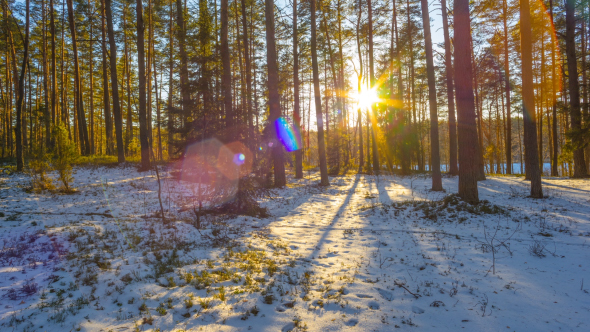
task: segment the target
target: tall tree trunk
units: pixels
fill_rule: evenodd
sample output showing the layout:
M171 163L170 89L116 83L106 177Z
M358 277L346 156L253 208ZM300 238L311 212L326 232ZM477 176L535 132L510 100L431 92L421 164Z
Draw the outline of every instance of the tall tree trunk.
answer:
M117 147L118 162L120 163L125 162L125 147L123 141L123 129L122 114L119 97L117 66L117 48L114 35L112 15L111 4L111 0L104 0L104 7L106 15L107 24L109 41L110 61L110 66L111 88L113 99L112 103L113 107L114 122Z
M411 104L411 110L409 116L411 125L408 128L410 144L409 151L415 151L413 156L416 160L419 170L423 170L418 153L419 151L419 146L417 138L418 133L418 129L416 113L415 88L415 68L414 64L415 60L413 40L413 33L411 15L410 0L406 0L407 10L406 12L408 24L408 37L410 68L410 86L409 88Z
M131 102L131 91L130 76L131 72L130 67L130 62L129 49L127 41L127 5L124 6L122 16L123 30L124 56L124 64L123 69L125 77L126 89L126 95L127 103L126 101L127 111L126 116L125 149L125 153L128 154L130 153L129 146L133 137L133 116Z
M540 27L541 31L541 71L539 75L541 80L540 79L539 94L539 107L536 108L539 110L537 120L539 123L539 170L543 175L543 110L543 103L545 100L545 61L545 30L542 23ZM582 33L582 49L584 46L584 39Z
M174 89L173 91L174 85L173 83L174 65L173 51L174 47L174 41L173 34L174 36L173 13L173 1L170 1L169 14L169 74L168 85L169 89L168 94L168 102L167 109L168 119L167 126L168 134L167 147L168 157L170 158L174 155L172 150L173 148L173 142L174 118L174 114L172 109L173 101Z
M105 0L101 0L101 26L102 38L101 43L102 63L103 95L104 117L105 126L106 148L106 154L110 155L114 154L113 135L113 130L112 117L110 108L110 104L107 61L106 28Z
M398 136L401 143L397 145L400 146L401 171L404 175L409 174L410 168L410 155L408 137L409 137L408 133L410 128L409 123L409 118L405 109L405 106L403 94L404 90L402 64L402 46L399 40L399 29L397 25L397 10L396 1L394 0L393 15L393 19L395 23L396 60L397 64L398 85L397 92L397 98L400 105L397 116L402 129Z
M552 128L553 136L552 135L553 142L552 161L551 176L558 176L558 150L557 119L556 94L557 90L556 69L555 52L557 45L556 46L557 41L553 39L553 33L551 36L552 40L551 44L551 48L552 66L551 64L552 72ZM553 11L553 0L550 0L550 10L551 26L555 25L554 24Z
M470 36L471 32L469 10L469 0L454 0L454 26L455 60L454 72L456 87L458 127L459 184L459 196L464 200L471 203L476 203L479 201L477 184L478 172L478 143L475 116L475 105L473 91L473 75L471 61L471 53Z
M90 20L89 24L90 28L90 32L89 36L90 42L88 42L89 54L89 75L90 83L89 81L90 91L90 101L89 130L89 143L90 153L94 155L95 153L95 136L94 129L95 125L94 120L94 94L93 67L94 63L93 52L93 24L91 20L94 14L89 14L89 18ZM91 10L95 10L90 4L90 0L88 0L88 6Z
M506 174L512 174L512 144L511 101L510 72L510 68L508 42L508 35L509 33L507 25L508 7L507 0L503 0L503 14L504 36L504 59L505 79L506 109L506 151L505 149L506 157Z
M372 149L373 151L373 171L379 176L380 165L378 152L376 138L376 132L378 128L377 114L376 105L372 105L370 118L371 120ZM375 88L374 65L373 56L373 30L372 7L372 0L367 0L368 10L368 18L369 30L368 34L369 44L369 59L370 81L370 89Z
M318 140L318 147L320 167L320 172L321 178L320 185L325 186L329 186L325 149L324 131L323 124L320 86L319 85L319 74L317 56L316 17L316 0L311 0L311 50L312 64L315 106L317 120Z
M45 0L42 0L42 20L43 24L42 29L43 32L42 37L42 58L43 64L42 68L43 72L43 81L44 103L44 112L45 134L45 144L46 148L51 148L51 137L50 133L51 129L51 116L49 104L48 74L47 53L47 43L46 12ZM31 125L32 128L32 122Z
M65 1L62 0L62 10L61 27L60 64L60 74L61 78L60 83L60 97L61 101L60 106L60 110L62 121L68 130L69 139L71 140L71 135L69 113L66 107L66 92L67 86L65 83L67 79L67 73L65 69L65 11Z
M341 112L338 113L339 133L339 139L342 138L342 133L345 132L348 141L345 155L344 160L344 165L347 166L349 165L350 143L350 136L348 131L348 127L349 123L348 118L349 115L346 106L346 101L343 94L343 91L345 87L344 79L344 59L343 55L342 26L341 0L337 0L338 29L339 67L339 87L338 94L340 102L339 103Z
M356 28L357 51L359 58L358 86L358 94L360 95L362 91L363 65L361 48L360 35L360 28L362 13L362 4L361 0L359 0L359 4L357 21ZM359 173L363 172L364 162L363 140L362 123L362 114L360 104L358 108L358 113L357 120L359 132L359 167L358 171Z
M526 166L526 171L531 181L531 197L536 198L543 198L542 190L540 169L539 168L536 121L535 116L534 93L532 59L532 41L531 22L529 0L520 0L521 45L522 67L522 81L523 113L525 133L524 139Z
M155 158L153 151L153 129L152 125L153 121L152 117L153 113L152 109L153 105L152 88L152 63L154 58L153 37L154 33L153 24L153 0L148 0L148 30L147 34L148 38L147 45L147 53L145 59L146 62L145 67L145 78L146 84L145 88L147 101L146 102L146 111L147 133L148 147L147 147L149 158Z
M477 118L478 136L478 140L477 159L479 163L477 171L477 180L480 181L486 180L485 171L483 152L483 133L482 129L483 113L483 103L479 97L479 85L477 67L475 63L475 57L472 37L469 33L469 43L471 51L471 58L473 74L473 82L475 93L475 99Z
M248 135L250 146L253 147L255 143L254 138L254 130L252 110L252 76L250 48L250 43L248 33L248 26L246 6L246 0L241 0L243 33L244 55L245 64L246 92L248 131ZM294 12L296 12L296 0L294 0ZM296 155L300 155L301 151L297 149ZM294 17L294 22L296 22L296 13ZM296 44L294 44L295 49L296 51ZM299 126L299 122L295 123Z
M137 37L138 61L138 74L139 96L139 108L138 113L139 117L141 156L141 170L146 171L150 169L150 153L148 137L147 111L146 108L146 85L145 62L144 38L145 29L143 19L143 13L142 0L137 0L136 3Z
M228 0L221 0L221 14L220 18L221 22L221 46L222 68L223 69L221 82L223 94L223 98L226 128L230 128L234 126L234 121L235 115L232 109L232 95L231 86L232 82L231 75L231 68L229 48L228 37L229 22L228 5Z
M278 138L276 130L275 123L281 115L280 104L280 97L278 88L279 82L277 59L277 52L276 48L274 14L274 0L265 0L265 13L267 56L268 77L269 109L269 125L275 127L275 138ZM277 139L275 139L272 148L272 155L274 170L274 185L277 187L282 187L286 185L286 180L283 156L283 148ZM315 36L315 25L312 30L312 41ZM312 26L315 24L315 15L312 14L313 20ZM321 116L318 119L318 126L320 126L321 120ZM315 4L312 0L313 11L315 8ZM315 45L313 41L312 44L312 52ZM325 167L325 152L324 154L324 169ZM316 61L316 71L317 69L317 59ZM323 135L322 137L322 145L323 143Z
M51 71L51 119L52 125L56 125L58 121L56 110L56 103L57 99L56 92L57 88L56 79L56 43L55 32L56 34L55 25L55 13L53 1L55 0L50 0L50 22L51 44L51 60L52 64Z
M327 20L325 15L325 11L322 10L323 22L324 30L326 37L326 42L329 56L329 60L331 72L333 82L333 88L336 92L336 109L338 113L338 117L337 119L341 119L341 107L339 93L340 90L336 73L335 63L333 51L332 52L330 33L332 33L328 31ZM334 143L332 147L337 150L333 152L334 158L334 164L331 166L334 168L336 175L339 171L340 167L340 135L339 120L337 120L334 129L335 131L333 136L334 138ZM327 123L328 121L328 112L326 112ZM326 129L326 134L329 134Z
M154 82L156 101L156 110L157 132L158 145L157 148L157 157L156 155L157 160L163 160L162 148L161 125L161 110L160 101L161 97L158 91L158 87L157 70L155 52L154 53L153 64Z
M586 50L587 46L590 42L586 33L586 19L582 19L581 34L581 59L582 81L582 96L584 101L582 105L582 121L583 125L587 127L589 119L588 114L589 116L588 89L587 73L586 56ZM590 167L590 145L586 145L584 149L586 166L586 170L588 171L588 167ZM586 8L582 6L582 11L581 16L586 18Z
M182 0L176 0L177 12L177 36L179 44L180 66L180 90L182 102L183 118L186 121L190 111L190 90L188 78L188 59L186 49L186 26L184 16L184 10ZM227 0L221 0L227 2Z
M18 78L18 97L16 107L16 128L15 126L16 143L17 171L22 172L24 167L23 150L22 123L24 102L24 87L25 83L24 81L29 55L29 38L30 16L30 0L26 0L26 12L25 16L26 22L25 29L24 52L20 75ZM14 59L15 63L16 59Z
M574 135L572 138L572 143L574 147L574 177L579 178L587 176L587 171L584 157L583 140L581 131L582 127L578 75L576 53L575 31L576 25L575 10L576 0L565 0L566 14L566 49L568 73L568 78L570 105L571 129Z
M452 73L452 58L448 22L448 18L446 0L441 0L441 5L443 25L443 30L445 46L445 68L447 89L448 111L449 144L449 173L452 175L458 175L457 158L457 130L455 114L455 106L454 85Z
M76 34L76 28L74 18L73 7L72 0L67 0L68 12L68 18L72 41L74 60L75 90L76 102L76 118L78 122L78 132L80 143L80 148L82 155L90 155L90 147L87 127L83 104L83 95L81 78L79 64Z
M8 136L9 132L8 125L9 111L7 99L2 85L2 78L0 75L0 100L2 105L4 105L4 112L0 118L0 130L2 131L0 135L2 153L1 151L0 158L5 158L6 150L8 146Z
M430 118L430 134L432 177L432 191L443 191L440 167L438 120L438 114L437 103L435 71L433 59L433 55L428 4L428 0L421 0L421 5L424 31L425 47L427 66L427 71Z
M297 0L293 0L293 58L294 100L293 106L294 108L294 114L293 116L295 125L298 130L301 126L301 121L299 101L299 74L298 43L298 29L297 22L298 7ZM303 178L302 163L302 150L301 147L295 151L295 178L298 179ZM243 11L244 13L244 4L245 0L242 0Z

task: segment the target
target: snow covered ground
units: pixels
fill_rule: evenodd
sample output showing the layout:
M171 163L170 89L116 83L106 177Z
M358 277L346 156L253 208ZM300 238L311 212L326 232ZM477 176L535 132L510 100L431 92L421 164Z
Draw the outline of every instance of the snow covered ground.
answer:
M521 177L490 177L479 184L480 199L487 200L476 207L463 204L452 195L457 189L457 178L443 178L445 193L429 191L430 178L356 175L331 178L330 188L317 187L317 173L306 173L305 180L289 180L289 188L274 191L260 201L270 214L268 218L209 216L201 230L195 229L194 186L162 173L162 203L174 221L165 223L159 218L158 184L154 173L137 173L133 168L75 168L74 195L26 193L31 179L25 175L0 175L0 330L5 331L345 331L386 331L399 330L450 331L590 331L590 180L543 178L546 200L527 199L528 185Z

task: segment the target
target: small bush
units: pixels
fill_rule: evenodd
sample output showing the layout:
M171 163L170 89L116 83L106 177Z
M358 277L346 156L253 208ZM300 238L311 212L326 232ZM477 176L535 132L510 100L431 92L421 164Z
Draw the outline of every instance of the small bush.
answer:
M76 159L76 149L74 144L69 140L67 130L62 124L53 128L53 136L55 140L55 149L53 161L53 167L58 172L59 178L62 184L61 190L66 193L71 193L76 190L71 187L71 183L73 180L71 163Z
M48 161L50 158L49 154L46 153L43 147L39 147L34 151L31 159L29 162L29 168L32 181L33 192L41 192L46 190L50 191L56 189L52 183L51 179L47 177L47 172L51 171L51 167Z
M162 316L163 316L167 314L167 310L164 308L162 304L156 309L156 312Z

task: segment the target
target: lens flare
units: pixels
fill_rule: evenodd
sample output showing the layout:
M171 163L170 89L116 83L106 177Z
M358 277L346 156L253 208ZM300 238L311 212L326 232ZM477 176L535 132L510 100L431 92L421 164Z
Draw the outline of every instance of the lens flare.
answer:
M245 164L244 163L246 158L244 154L243 153L239 153L234 155L234 159L233 160L234 164L239 165Z
M365 89L358 93L352 97L357 101L357 107L361 109L370 109L375 103L380 102L380 98L379 98L375 89Z
M238 180L239 178L249 174L252 166L252 160L253 162L252 154L246 146L240 142L236 141L225 145L221 150L220 148L217 163L217 168L226 178L233 180Z
M193 197L198 197L208 204L220 204L231 200L235 195L237 191L240 178L247 175L251 172L253 160L252 152L242 143L237 141L225 144L214 138L193 143L188 146L181 161L180 183L188 192L192 192Z
M299 130L296 126L289 122L283 117L279 117L275 122L275 127L277 136L287 151L292 152L300 149L302 145L301 144L301 136Z

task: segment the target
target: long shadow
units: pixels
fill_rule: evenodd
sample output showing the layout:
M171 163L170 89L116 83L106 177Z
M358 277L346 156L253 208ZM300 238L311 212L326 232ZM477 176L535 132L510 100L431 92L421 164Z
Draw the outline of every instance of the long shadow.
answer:
M289 208L282 213L271 213L274 219L286 217L290 215L294 215L298 208L308 202L313 198L315 194L321 194L321 189L316 184L315 178L311 178L309 179L305 178L302 184L296 188L289 188L289 190L284 193L288 192L292 194L288 198L283 195L280 199L284 200L284 206ZM268 225L272 225L271 221Z
M546 186L552 186L566 189L576 191L587 193L590 193L590 191L566 186L562 185L558 185L553 183L545 182L547 181L542 181L542 184Z
M590 193L590 191L588 190L580 189L567 186L563 185L556 184L549 182L546 181L548 180L542 180L542 185L545 186L550 186L557 187L569 190L582 192L585 193ZM506 178L507 180L515 183L522 183L522 180L519 182L516 179ZM568 179L562 179L564 180L570 180ZM528 183L528 180L527 182L524 183ZM560 181L561 179L560 180L557 181Z
M357 174L355 177L354 183L348 191L348 193L346 197L336 213L330 222L328 227L324 231L321 237L316 244L315 248L312 252L308 257L315 257L320 250L321 250L324 243L328 235L335 227L335 222L340 216L340 215L345 209L348 205L350 200L356 189L361 178L361 174Z
M566 206L569 204L578 204L581 208L573 209L569 209L566 211L556 211L549 213L557 217L577 219L579 221L587 220L587 212L590 206L581 202L576 202L566 198L566 197L557 196L552 198L551 202L557 206L561 205ZM506 190L506 182L499 181L499 179L489 178L485 185L480 187L480 193L486 192L490 195L495 195L494 191L501 192L505 194L510 194ZM582 195L585 193L590 193L588 190L578 189L562 185L557 185L543 181L543 186L563 188L564 189L571 192L572 197ZM513 179L505 179L509 182L527 188L524 193L528 195L528 184L519 182ZM533 200L530 202L535 202L543 205L543 200ZM530 198L521 198L522 201L530 200ZM559 191L561 189L554 189Z
M387 177L382 177L381 179L377 180L376 179L375 186L377 189L379 196L379 202L383 203L384 204L389 204L393 203L393 201L390 196L387 189L386 188L387 185L391 184L391 181L386 181Z

